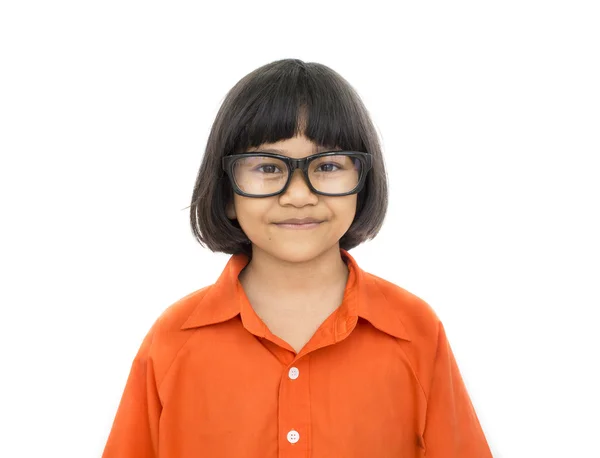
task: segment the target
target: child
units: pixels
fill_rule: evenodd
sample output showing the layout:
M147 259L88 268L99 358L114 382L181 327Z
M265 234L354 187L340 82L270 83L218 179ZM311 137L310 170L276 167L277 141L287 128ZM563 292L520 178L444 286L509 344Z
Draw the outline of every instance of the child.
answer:
M174 303L158 318L143 341L134 362L102 457L107 458L273 458L278 457L359 458L483 458L492 456L439 319L427 303L402 288L362 270L347 251L378 234L387 209L387 186L383 158L375 129L358 95L340 75L324 65L289 59L272 62L248 74L231 89L216 116L195 185L191 206L191 226L198 241L213 251L233 254L215 284L198 290Z

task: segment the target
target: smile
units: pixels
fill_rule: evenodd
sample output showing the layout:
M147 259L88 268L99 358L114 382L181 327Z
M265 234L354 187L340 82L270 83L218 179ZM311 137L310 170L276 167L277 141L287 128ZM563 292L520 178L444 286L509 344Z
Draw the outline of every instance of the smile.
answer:
M320 226L321 222L315 222L311 223L296 224L292 223L282 223L276 224L276 226L281 228L288 229L297 229L299 230L312 229L317 227Z

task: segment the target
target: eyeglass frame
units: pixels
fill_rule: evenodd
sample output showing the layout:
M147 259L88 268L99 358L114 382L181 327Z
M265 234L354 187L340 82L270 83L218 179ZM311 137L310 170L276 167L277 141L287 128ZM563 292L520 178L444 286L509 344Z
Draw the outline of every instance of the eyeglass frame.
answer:
M338 197L355 194L361 191L364 186L369 170L372 168L372 156L367 153L355 151L328 151L314 154L300 159L296 159L281 155L272 153L256 151L246 153L227 155L222 158L222 167L228 176L231 184L235 193L245 197L260 198L276 196L285 193L290 183L296 169L302 170L305 181L309 188L314 194L327 196ZM233 165L236 160L248 156L257 156L278 159L286 164L288 171L288 175L286 183L280 191L271 194L259 195L246 193L240 189L235 180L233 170ZM354 189L346 193L334 194L321 192L315 189L308 176L308 168L311 162L317 158L343 155L358 158L361 163L361 175L359 181Z

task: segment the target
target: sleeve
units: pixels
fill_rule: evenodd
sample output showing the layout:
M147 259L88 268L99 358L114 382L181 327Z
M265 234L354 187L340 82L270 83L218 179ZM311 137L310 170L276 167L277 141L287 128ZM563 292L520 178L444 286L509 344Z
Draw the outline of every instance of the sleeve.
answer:
M460 373L442 324L440 322L439 326L437 351L429 391L425 428L423 437L427 458L491 458L492 454Z
M145 337L134 359L106 445L103 453L102 458L154 458L158 456L158 425L162 407L158 394L151 355L155 324Z

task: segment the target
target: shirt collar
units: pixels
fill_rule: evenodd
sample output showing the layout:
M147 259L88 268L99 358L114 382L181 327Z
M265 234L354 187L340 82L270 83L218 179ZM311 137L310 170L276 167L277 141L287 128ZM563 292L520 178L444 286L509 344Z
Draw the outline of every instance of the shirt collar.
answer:
M368 321L376 328L395 337L410 341L410 337L400 318L401 304L389 299L377 278L362 270L351 255L345 249L340 249L341 255L350 270L343 301L340 307L340 314L347 319L351 318L360 317ZM198 303L180 329L189 329L219 323L229 320L240 314L247 301L242 286L238 279L239 274L248 263L250 259L244 254L237 254L231 256L215 284L190 295L186 300L197 300Z

